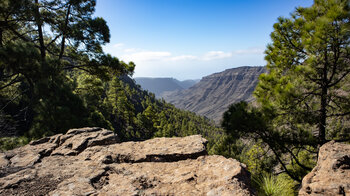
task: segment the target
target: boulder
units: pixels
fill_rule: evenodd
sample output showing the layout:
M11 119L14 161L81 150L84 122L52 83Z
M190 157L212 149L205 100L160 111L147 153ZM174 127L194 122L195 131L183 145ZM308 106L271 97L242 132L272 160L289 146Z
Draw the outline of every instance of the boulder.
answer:
M318 160L317 164L313 170L303 178L301 191L299 191L299 195L350 195L350 145L332 141L325 144L320 148Z
M156 138L140 142L127 142L119 143L119 139L113 132L99 128L70 129L65 135L61 134L35 141L25 146L0 154L0 195L51 195L55 196L66 195L253 195L250 185L250 175L243 164L233 159L227 159L221 156L208 156L206 149L207 140L198 135L189 136L181 138L177 137L171 138Z

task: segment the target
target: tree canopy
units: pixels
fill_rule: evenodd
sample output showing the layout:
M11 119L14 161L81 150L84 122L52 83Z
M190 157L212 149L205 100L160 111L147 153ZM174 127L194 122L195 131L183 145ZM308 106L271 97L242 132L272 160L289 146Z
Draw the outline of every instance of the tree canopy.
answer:
M267 66L269 73L261 76L255 94L264 109L277 116L275 120L279 126L284 125L283 129L292 132L313 132L313 137L317 137L317 143L321 145L330 140L342 137L345 133L349 133L349 126L343 123L348 121L350 113L349 75L350 71L350 48L349 44L350 32L349 20L350 18L349 1L343 0L316 0L313 6L309 8L299 8L292 14L291 18L278 18L279 22L274 25L274 30L271 35L273 43L267 46L266 54Z
M173 106L155 98L154 94L142 90L130 77L133 73L135 65L131 62L127 63L121 61L117 58L103 52L102 45L109 42L110 38L109 29L105 21L101 18L93 16L96 0L5 0L0 2L0 137L7 136L23 136L31 139L63 132L75 127L97 126L115 131L122 140L142 140L157 136L184 136L194 134L201 134L209 139L209 149L222 134L222 130L216 127L208 119L177 109ZM25 143L26 139L21 138L13 142ZM0 138L0 148L4 142ZM9 147L15 146L10 142Z
M109 29L105 21L101 18L93 16L96 0L22 0L16 1L6 0L0 2L0 78L2 127L6 130L14 126L16 130L26 130L30 129L34 132L41 130L51 130L57 133L71 127L82 126L85 122L81 119L86 119L83 115L87 113L81 98L74 93L75 83L73 75L79 72L98 77L104 80L110 80L113 75L132 74L135 66L132 62L128 64L120 62L117 58L103 52L101 45L109 42L110 38Z
M294 179L299 181L313 166L311 160L317 157L319 147L326 142L332 140L345 141L350 139L350 20L350 9L348 0L316 0L311 7L306 8L298 7L289 18L278 17L278 22L274 24L274 30L271 34L272 43L268 45L265 52L268 72L261 75L254 94L256 98L256 108L245 103L239 103L232 106L224 115L223 127L234 137L250 139L263 142L267 151L266 156L273 155L282 167L282 171L286 172Z

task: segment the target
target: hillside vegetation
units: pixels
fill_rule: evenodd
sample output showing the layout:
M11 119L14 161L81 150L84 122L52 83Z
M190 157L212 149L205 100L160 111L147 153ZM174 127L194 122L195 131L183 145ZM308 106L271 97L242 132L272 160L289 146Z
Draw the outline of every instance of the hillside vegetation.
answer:
M156 99L154 94L143 90L131 79L135 66L133 62L126 63L102 51L102 45L110 41L109 29L104 18L93 17L96 0L1 0L0 5L0 137L1 151L27 143L32 139L62 133L73 127L101 127L112 130L124 141L133 140L141 140L161 136L167 137L200 134L209 140L209 152L235 158L246 164L252 175L254 186L264 195L289 195L294 194L302 179L314 167L321 146L331 140L350 142L350 9L349 0L316 0L312 6L307 8L296 8L289 18L279 18L271 35L272 42L265 51L267 67L243 67L206 77L201 82L187 90L189 94L178 94L187 100L182 101L182 108L198 112L217 120L224 110L222 129L214 126L213 122L206 118L178 109L162 100ZM242 100L249 101L253 90L256 101L255 105L244 102L239 102L229 106L233 102ZM243 83L245 87L231 84ZM233 100L234 92L238 96ZM229 88L220 88L225 85Z
M308 8L299 7L287 18L280 17L274 25L274 30L271 34L272 43L268 45L266 50L267 72L261 75L254 93L257 103L253 105L243 102L232 105L224 114L223 126L229 136L226 142L222 147L222 152L230 153L243 159L248 156L241 156L243 151L229 150L240 148L239 141L250 141L255 146L248 151L251 156L248 161L254 176L263 173L281 174L276 178L288 178L299 184L303 178L315 165L321 146L330 141L349 142L350 138L350 30L349 22L350 18L349 0L315 0L314 4ZM273 182L268 175L263 177L267 181Z
M171 105L156 99L154 95L142 90L130 78L135 66L132 62L126 63L102 51L102 45L109 42L110 38L109 29L103 18L93 17L95 0L61 1L40 1L22 0L16 1L6 0L0 2L0 109L0 126L1 142L5 148L11 148L19 144L23 144L32 139L64 132L69 129L75 127L97 126L113 130L124 140L142 140L157 136L182 136L196 134L202 134L210 140L210 146L222 133L221 129L214 127L210 121L194 114L177 109Z

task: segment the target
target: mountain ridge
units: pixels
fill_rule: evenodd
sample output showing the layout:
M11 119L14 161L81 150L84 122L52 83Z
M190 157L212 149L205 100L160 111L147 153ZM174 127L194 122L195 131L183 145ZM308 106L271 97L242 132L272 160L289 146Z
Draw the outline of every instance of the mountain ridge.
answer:
M168 102L175 105L176 107L194 112L212 119L218 123L221 119L222 115L228 108L232 104L241 101L246 101L250 102L253 101L252 94L258 81L259 74L266 72L265 66L245 66L234 68L224 70L226 71L219 72L203 77L199 82L188 89L184 90L179 90L163 94L163 98Z
M143 89L153 93L157 96L155 97L161 98L163 93L172 91L181 90L187 89L195 84L199 80L187 80L181 81L174 78L168 77L154 77L156 78L150 77L135 77L134 79Z

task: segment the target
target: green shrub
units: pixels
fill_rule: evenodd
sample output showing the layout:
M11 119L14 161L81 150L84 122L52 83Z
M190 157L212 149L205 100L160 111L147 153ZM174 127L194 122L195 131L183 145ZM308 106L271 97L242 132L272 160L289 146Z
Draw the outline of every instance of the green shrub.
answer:
M22 146L29 143L29 138L22 136L20 137L6 137L0 138L0 151L4 151L14 149L14 148Z
M263 174L262 176L256 177L253 176L253 183L256 188L257 188L258 194L258 195L265 196L291 196L295 194L294 189L295 183L290 179L286 176L282 174L277 176L269 174Z

